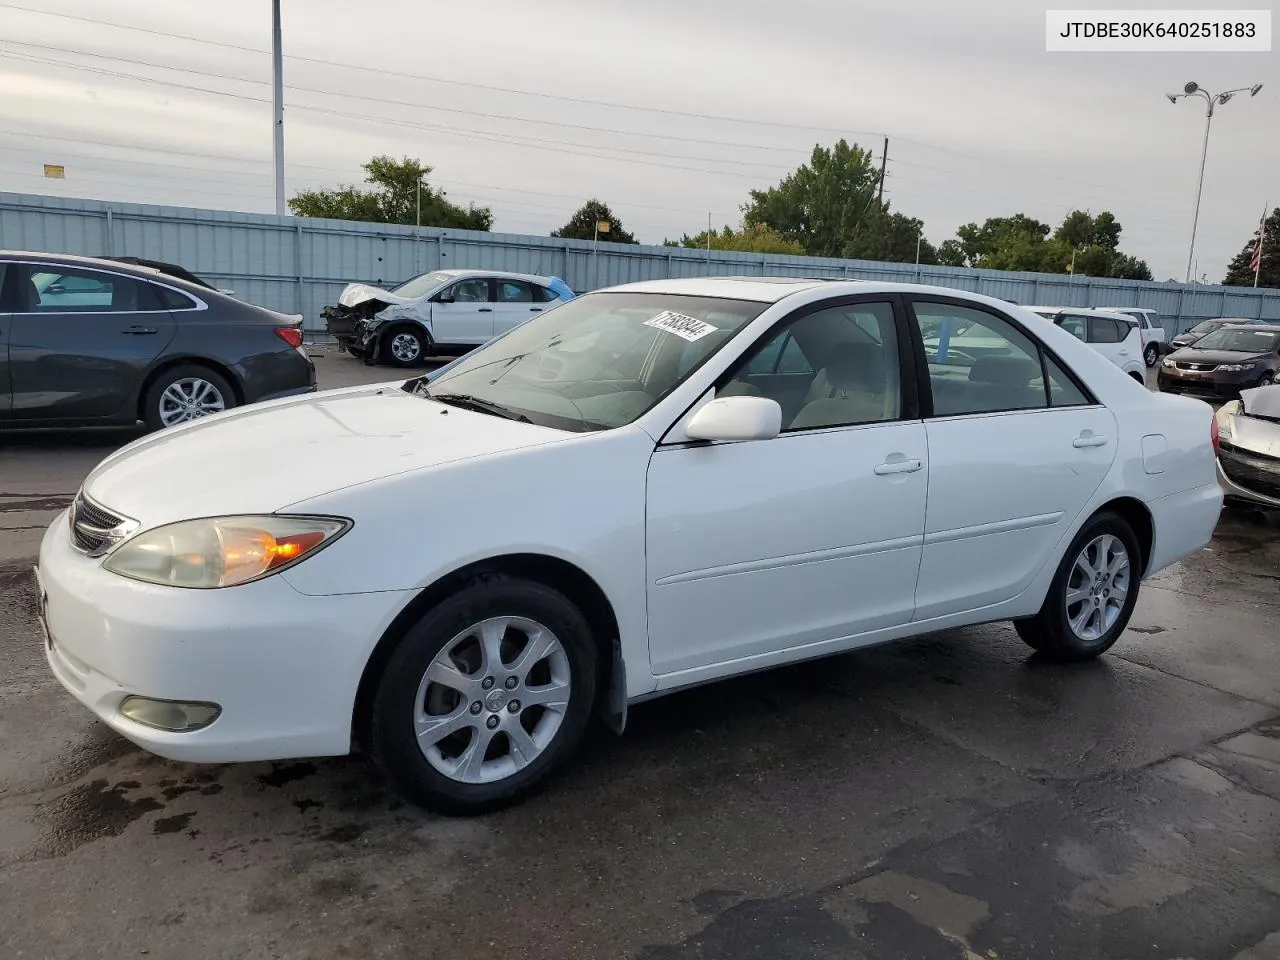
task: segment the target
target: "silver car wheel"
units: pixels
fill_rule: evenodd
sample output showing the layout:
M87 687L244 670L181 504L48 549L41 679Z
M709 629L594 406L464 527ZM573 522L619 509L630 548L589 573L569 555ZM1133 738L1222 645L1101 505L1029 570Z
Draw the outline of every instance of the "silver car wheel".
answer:
M561 641L550 629L532 620L519 617L495 617L477 623L454 636L433 659L420 682L414 702L413 724L419 748L433 768L456 782L475 784L497 782L525 768L548 748L563 723L570 699L571 675L569 661Z
M390 349L394 358L401 363L411 363L420 358L422 348L420 340L413 333L404 332L393 335L390 342Z
M1065 599L1066 617L1072 631L1079 639L1091 642L1098 640L1114 626L1124 607L1131 584L1131 565L1128 552L1121 539L1104 533L1090 541L1077 556L1067 581Z
M226 399L215 385L206 380L195 377L188 377L174 381L162 392L159 403L159 417L165 428L226 410Z

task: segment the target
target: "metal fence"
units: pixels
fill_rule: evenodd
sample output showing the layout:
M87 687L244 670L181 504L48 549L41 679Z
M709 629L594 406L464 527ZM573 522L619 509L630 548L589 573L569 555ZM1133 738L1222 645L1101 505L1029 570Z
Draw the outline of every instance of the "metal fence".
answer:
M353 280L389 286L430 270L453 267L503 270L560 276L577 292L638 280L721 275L824 277L920 282L972 291L1024 304L1147 307L1159 312L1170 336L1210 317L1280 319L1280 290L1153 282L851 260L770 255L569 240L541 237L97 201L0 192L0 249L141 257L178 263L219 287L232 289L238 298L284 312L304 315L306 330L321 331L321 307L335 302L343 286Z

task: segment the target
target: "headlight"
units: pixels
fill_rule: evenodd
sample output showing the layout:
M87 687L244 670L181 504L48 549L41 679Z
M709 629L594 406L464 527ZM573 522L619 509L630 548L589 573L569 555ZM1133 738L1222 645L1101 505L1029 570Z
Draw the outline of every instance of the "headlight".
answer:
M1223 364L1218 367L1219 371L1234 372L1248 370L1255 368L1258 365L1254 362L1247 362L1245 363Z
M122 576L146 582L170 586L203 589L226 587L248 582L273 574L310 556L349 529L352 523L342 518L264 515L223 517L184 521L145 531L122 544L108 556L103 568Z
M1215 418L1217 422L1219 437L1230 441L1234 439L1234 431L1233 427L1234 415L1239 412L1241 405L1240 400L1233 400L1221 406L1215 413Z
M1175 365L1175 361L1165 357L1162 361L1162 366L1166 368L1173 368Z

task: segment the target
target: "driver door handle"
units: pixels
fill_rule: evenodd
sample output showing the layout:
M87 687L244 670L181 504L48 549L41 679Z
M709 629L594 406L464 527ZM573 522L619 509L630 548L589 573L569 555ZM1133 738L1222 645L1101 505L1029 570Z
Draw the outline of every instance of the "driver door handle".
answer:
M1082 434L1073 441L1074 448L1082 448L1099 447L1106 444L1107 440L1104 436L1089 434Z
M491 308L480 307L477 312L485 313L488 312L492 312Z
M531 309L530 307L530 312L540 312L544 308L536 307L532 307Z
M155 328L151 328L138 325L133 325L122 329L121 333L132 335L153 335L159 331Z

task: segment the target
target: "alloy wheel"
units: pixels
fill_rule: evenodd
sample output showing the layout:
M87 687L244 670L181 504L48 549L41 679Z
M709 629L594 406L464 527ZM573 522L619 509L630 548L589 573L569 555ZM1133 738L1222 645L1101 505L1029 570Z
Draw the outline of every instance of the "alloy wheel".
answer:
M1067 621L1074 635L1084 641L1097 641L1114 626L1122 611L1131 585L1131 564L1127 549L1121 539L1104 533L1090 541L1079 553L1067 579L1065 601Z
M408 364L416 361L421 355L421 342L414 334L406 332L394 334L390 342L390 349L393 356L398 362Z
M175 380L162 392L159 403L159 414L161 422L167 427L197 419L227 409L226 399L216 385L195 376Z
M510 777L537 759L553 741L569 707L571 680L569 660L560 639L549 628L528 618L495 616L475 624L455 635L438 653L422 676L414 702L413 723L419 749L432 767L454 781L473 784L488 783Z

